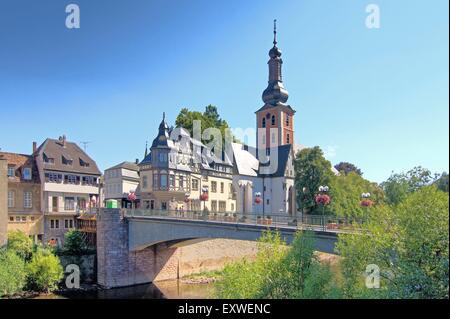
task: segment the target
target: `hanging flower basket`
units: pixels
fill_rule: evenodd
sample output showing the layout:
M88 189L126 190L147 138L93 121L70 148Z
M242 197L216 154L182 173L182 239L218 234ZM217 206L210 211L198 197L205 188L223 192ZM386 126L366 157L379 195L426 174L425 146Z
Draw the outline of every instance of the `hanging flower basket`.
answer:
M362 205L360 206L366 207L370 207L374 205L372 204L374 204L372 200L368 199L363 199L365 200L362 200L360 204Z
M208 201L209 196L207 192L203 193L200 195L200 200L203 201Z
M132 202L136 201L137 197L135 193L136 192L130 192L127 197L128 200Z
M320 195L316 195L315 200L317 204L328 205L330 203L331 199L329 195L325 194L318 194Z

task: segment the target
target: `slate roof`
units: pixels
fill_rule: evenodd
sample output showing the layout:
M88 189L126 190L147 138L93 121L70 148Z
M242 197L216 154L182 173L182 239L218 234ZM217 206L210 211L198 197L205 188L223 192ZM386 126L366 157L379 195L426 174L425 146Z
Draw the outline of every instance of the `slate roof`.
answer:
M121 168L133 171L139 171L139 169L138 164L132 162L128 162L126 161L107 169L108 170L117 169Z
M45 170L77 173L101 176L101 173L95 161L84 152L77 144L66 141L62 138L58 139L46 139L44 143L37 150L38 155L37 159ZM63 157L69 160L73 160L72 165L67 165L63 164ZM54 159L54 164L46 163L43 156ZM82 162L87 163L88 166L81 166Z

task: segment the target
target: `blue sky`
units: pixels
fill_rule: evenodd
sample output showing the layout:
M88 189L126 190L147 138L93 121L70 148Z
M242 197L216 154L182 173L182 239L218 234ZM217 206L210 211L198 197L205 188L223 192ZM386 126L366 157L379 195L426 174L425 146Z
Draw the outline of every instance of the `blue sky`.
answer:
M171 125L182 106L202 111L205 105L214 104L232 127L253 128L255 124L254 111L262 106L261 94L267 84L267 55L272 43L272 20L277 17L279 46L283 52L285 85L290 94L289 102L296 110L295 141L308 146L320 145L332 162L349 161L360 167L368 179L379 182L385 180L392 171L401 172L419 164L439 173L449 169L448 16L448 1L374 0L301 0L294 1L126 0L41 0L37 1L1 0L0 11L0 147L3 151L30 153L32 141L40 143L46 138L66 134L71 142L90 141L88 152L103 169L122 161L142 158L146 140L153 140L164 110ZM81 12L81 28L69 30L65 26L65 6L72 2L79 5ZM380 5L381 29L367 29L365 6L371 3Z

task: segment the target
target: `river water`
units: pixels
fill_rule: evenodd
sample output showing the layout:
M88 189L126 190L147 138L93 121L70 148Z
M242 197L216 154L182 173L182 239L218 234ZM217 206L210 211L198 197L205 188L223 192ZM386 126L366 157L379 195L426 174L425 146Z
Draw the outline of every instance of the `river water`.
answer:
M166 281L150 284L139 285L128 287L94 291L72 291L40 296L36 299L209 299L213 297L214 293L214 283L199 283L191 284L185 283L179 280L169 280Z

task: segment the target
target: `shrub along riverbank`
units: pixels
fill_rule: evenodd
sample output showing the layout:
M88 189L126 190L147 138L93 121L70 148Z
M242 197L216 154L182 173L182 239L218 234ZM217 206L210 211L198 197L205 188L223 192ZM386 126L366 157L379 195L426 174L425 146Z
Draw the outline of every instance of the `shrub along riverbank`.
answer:
M49 293L60 288L64 277L63 265L70 263L74 263L80 266L82 280L93 282L95 281L95 273L94 269L95 257L95 250L87 246L83 236L79 231L71 231L66 233L65 242L65 246L61 248L55 248L38 244L33 244L32 240L24 233L19 231L15 231L8 234L8 242L6 247L0 248L0 298L17 297L28 297L43 293Z

